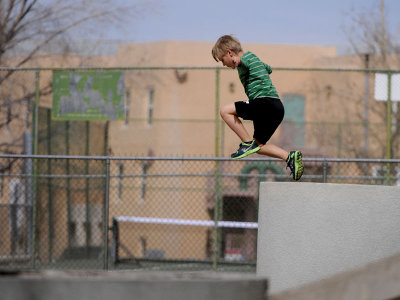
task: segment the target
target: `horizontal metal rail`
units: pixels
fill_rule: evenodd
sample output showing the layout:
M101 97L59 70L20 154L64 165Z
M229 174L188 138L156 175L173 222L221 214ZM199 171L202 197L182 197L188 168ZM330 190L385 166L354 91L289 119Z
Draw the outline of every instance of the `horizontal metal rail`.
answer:
M231 71L232 69L226 67L216 66L116 66L114 67L0 67L0 71L99 71L103 70L108 71L124 71L147 70L222 70ZM383 73L400 73L400 69L393 69L371 68L372 69L364 68L317 68L295 67L273 67L273 70L278 71L317 71L340 72L360 72Z
M122 160L155 161L219 161L242 162L246 161L265 162L281 162L281 159L269 158L247 158L240 160L233 160L227 157L149 157L139 156L135 157L109 156L97 156L51 155L41 155L9 154L0 154L0 159L4 158L23 159L59 159L82 160L103 160L118 161ZM370 163L400 163L400 159L369 158L311 158L303 157L303 161L307 162L348 163L354 162L363 163L361 162Z

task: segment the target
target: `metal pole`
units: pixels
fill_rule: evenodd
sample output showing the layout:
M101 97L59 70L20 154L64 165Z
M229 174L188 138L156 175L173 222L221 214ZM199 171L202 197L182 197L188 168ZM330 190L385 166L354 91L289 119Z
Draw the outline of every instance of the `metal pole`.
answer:
M35 268L36 266L36 252L37 248L36 243L36 224L37 202L37 173L38 171L37 160L36 157L33 161L33 194L32 201L33 199L32 208L32 255L31 259L32 267ZM38 113L40 98L40 71L36 69L35 74L35 101L33 113L33 121L32 126L33 136L33 154L37 156L38 148L37 150L38 144Z
M220 135L220 112L219 114L220 108L220 71L217 67L216 72L216 90L215 109L215 157L219 157L220 153L219 149Z
M338 157L341 157L342 141L342 123L338 123ZM340 183L340 172L341 174L340 167L340 163L338 163L337 166L337 175L338 177L337 182Z
M104 202L103 209L104 207L103 218L104 243L104 264L103 266L106 271L108 268L108 229L109 207L109 199L110 177L110 160L108 154L108 137L109 121L106 121L104 131L104 147L103 151L105 156L107 156L105 168L106 179L105 184L104 198Z
M33 143L33 154L35 155L39 153L37 153L38 141L38 115L40 99L40 71L36 69L35 74L35 104L33 114L34 112L33 118L34 116L33 125L33 132L34 136Z
M48 193L48 215L49 213L48 220L49 242L48 249L49 253L48 254L49 262L53 261L53 255L54 233L54 219L53 212L54 214L53 207L53 191L52 186L53 182L50 176L47 181ZM47 113L47 154L51 154L51 114L50 109ZM47 159L47 171L48 175L52 175L52 168L51 159Z
M90 184L88 176L87 178L85 180L85 213L85 223L86 245L86 256L88 259L89 255L89 251L91 235L90 228L90 213L89 188ZM86 135L85 138L86 142L85 147L85 155L89 157L89 147L90 127L89 121L85 121L85 131ZM85 173L88 175L89 173L89 160L85 160Z
M71 205L71 180L70 175L71 171L70 164L70 158L66 159L66 171L67 177L66 182L67 212L68 244L68 250L70 251L72 246L71 223L72 210ZM69 148L70 141L69 137L70 131L70 121L67 120L65 123L65 143L66 155L69 156L70 154L70 146Z
M220 218L221 208L220 210L221 202L220 194L219 181L219 165L217 161L216 163L215 174L214 180L215 178L214 199L214 230L213 257L213 269L215 272L218 268L218 260L220 256L220 245L221 235L220 230L221 230L218 225Z
M218 226L218 222L220 218L220 195L219 188L220 190L219 176L219 169L220 165L218 160L215 161L214 186L214 230L213 238L214 236L213 251L213 270L216 271L218 267L218 259L220 255L220 230ZM219 92L220 78L220 70L216 68L216 90L215 113L215 157L219 157L219 148L220 126L219 112L220 106L220 96Z
M343 125L340 121L337 126L338 126L338 139L337 143L338 149L338 157L341 157L342 153L341 154L342 150L342 125Z
M326 183L327 181L327 162L325 158L323 161L323 183Z
M391 149L392 145L391 146L392 118L392 111L391 90L391 72L388 72L388 89L387 96L388 94L387 105L387 124L386 145L386 157L387 159L391 159L392 153ZM390 167L390 163L386 163L386 185L390 185L390 178L391 174Z
M103 221L104 239L103 237L104 257L104 264L103 266L104 270L108 270L108 230L109 208L109 198L110 176L110 160L107 156L106 163L106 167L105 188L105 193L104 206Z
M365 74L365 86L364 107L364 152L366 156L367 158L368 156L368 142L369 130L368 126L369 114L369 73L368 70ZM365 66L367 70L369 67L369 53L365 54Z

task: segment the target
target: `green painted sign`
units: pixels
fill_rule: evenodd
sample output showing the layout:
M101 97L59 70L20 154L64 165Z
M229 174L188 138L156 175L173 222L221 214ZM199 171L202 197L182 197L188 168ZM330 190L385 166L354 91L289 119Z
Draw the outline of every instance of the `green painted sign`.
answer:
M57 120L122 120L124 117L124 77L122 72L100 71L77 72L61 71L54 71L52 85L53 94L52 117Z

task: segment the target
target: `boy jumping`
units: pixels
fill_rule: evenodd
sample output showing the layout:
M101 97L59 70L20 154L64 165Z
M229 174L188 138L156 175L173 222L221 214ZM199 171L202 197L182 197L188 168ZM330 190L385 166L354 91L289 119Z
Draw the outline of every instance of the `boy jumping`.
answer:
M244 52L239 41L235 38L229 35L224 35L218 39L212 50L212 56L217 62L221 61L224 66L234 69L237 68L240 80L244 87L245 92L248 97L248 101L240 101L221 107L220 112L222 118L226 123L238 136L242 141L237 151L231 155L231 159L239 159L254 153L258 153L264 155L285 160L291 171L294 180L299 180L303 173L302 153L299 151L294 151L288 152L281 148L272 144L266 144L282 121L284 116L284 107L274 86L269 76L272 72L272 68L268 65L264 63L254 54L248 51ZM252 139L239 118L246 120L253 120L254 134Z

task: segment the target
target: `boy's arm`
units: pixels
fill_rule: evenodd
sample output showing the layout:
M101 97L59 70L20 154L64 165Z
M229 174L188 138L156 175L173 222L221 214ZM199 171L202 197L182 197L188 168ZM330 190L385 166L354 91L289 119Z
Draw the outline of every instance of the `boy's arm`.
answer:
M269 65L264 63L264 65L269 75L270 74L272 73L272 69Z

